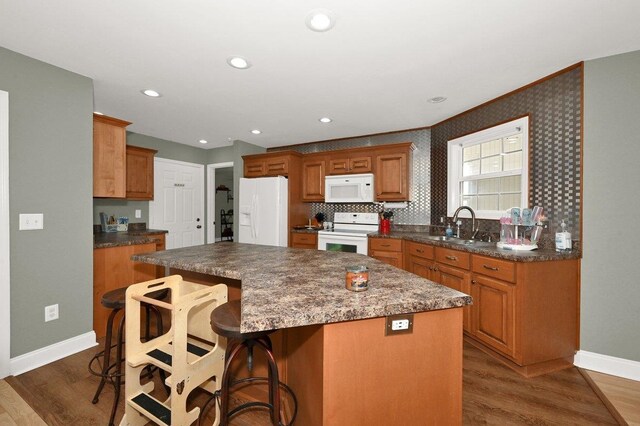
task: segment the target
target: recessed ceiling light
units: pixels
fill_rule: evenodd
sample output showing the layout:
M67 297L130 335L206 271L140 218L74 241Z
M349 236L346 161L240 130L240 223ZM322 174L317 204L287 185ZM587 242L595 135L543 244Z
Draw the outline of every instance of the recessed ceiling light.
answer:
M150 89L147 89L142 91L143 94L149 97L160 97L161 95L160 93L154 90Z
M323 117L318 120L323 123L328 123L332 122L332 119L327 117Z
M428 99L428 102L433 103L439 103L443 102L447 99L446 97L438 96L439 97L435 97Z
M305 24L310 30L318 32L324 32L330 30L335 24L335 18L334 13L330 11L325 9L315 9L310 12L307 16L305 20Z
M202 139L198 141L200 142L199 143L203 144L207 144L209 142L206 140Z
M263 132L258 129L253 129L255 130L251 130L251 133L255 135L258 135L262 133Z
M96 111L94 111L94 114L99 115L105 115L103 113Z
M227 59L227 63L231 66L237 69L246 69L250 67L251 67L251 65L245 58L238 56L232 56Z

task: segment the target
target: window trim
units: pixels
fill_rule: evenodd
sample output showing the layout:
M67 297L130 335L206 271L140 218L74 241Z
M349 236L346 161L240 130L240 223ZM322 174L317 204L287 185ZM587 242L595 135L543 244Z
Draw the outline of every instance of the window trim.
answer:
M462 176L462 150L466 146L489 141L493 139L506 137L522 132L521 204L523 208L528 207L529 191L529 142L530 136L529 115L457 138L448 141L447 154L448 171L447 176L448 189L447 202L447 216L452 217L455 211L460 205L460 181L465 180ZM499 219L504 213L503 211L485 210L476 210L476 218L485 219ZM505 171L486 175L487 178L505 175ZM470 217L470 213L464 209L459 217ZM520 132L517 128L521 128ZM514 175L508 173L506 175Z

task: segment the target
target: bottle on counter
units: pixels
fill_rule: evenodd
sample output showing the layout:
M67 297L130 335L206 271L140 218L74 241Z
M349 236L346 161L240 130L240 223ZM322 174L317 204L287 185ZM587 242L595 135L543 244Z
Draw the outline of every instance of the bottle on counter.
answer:
M447 227L445 231L445 236L450 237L454 236L453 235L453 230L451 226L451 224L447 224Z
M567 226L563 218L558 231L555 236L555 241L556 251L571 251L572 247L571 233L567 230Z

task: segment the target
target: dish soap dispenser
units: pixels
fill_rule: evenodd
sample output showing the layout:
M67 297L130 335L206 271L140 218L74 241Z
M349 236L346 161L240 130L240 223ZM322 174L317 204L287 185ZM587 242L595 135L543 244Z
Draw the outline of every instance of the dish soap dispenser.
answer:
M563 218L561 223L559 232L556 232L555 239L556 251L571 251L572 247L571 233L567 230L567 226Z
M453 235L453 230L450 223L448 223L445 232L445 236L448 237L452 237Z

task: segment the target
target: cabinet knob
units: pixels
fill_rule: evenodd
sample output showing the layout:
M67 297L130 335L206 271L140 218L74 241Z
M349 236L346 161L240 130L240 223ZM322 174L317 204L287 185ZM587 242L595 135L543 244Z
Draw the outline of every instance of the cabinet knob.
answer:
M424 253L424 250L422 249L417 249L416 252L420 253Z
M437 272L439 269L436 267L435 266L433 270Z
M471 280L472 285L473 284L477 284L477 281L475 280Z

